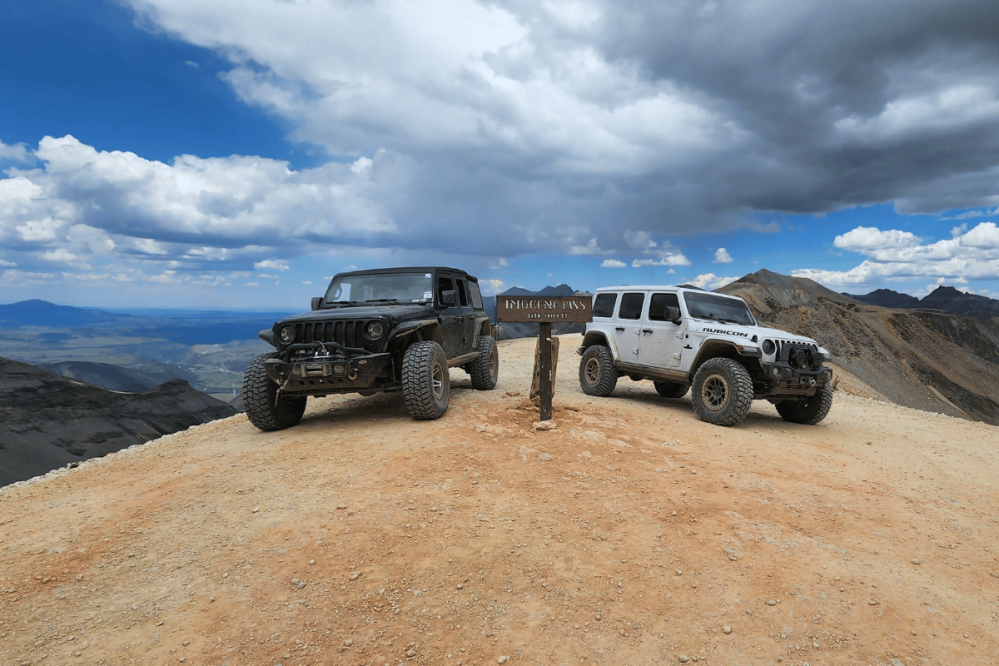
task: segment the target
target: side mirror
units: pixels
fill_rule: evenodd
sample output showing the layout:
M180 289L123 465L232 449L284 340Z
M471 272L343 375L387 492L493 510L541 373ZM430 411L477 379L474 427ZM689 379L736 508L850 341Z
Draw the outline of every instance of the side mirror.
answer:
M678 307L672 306L666 306L664 313L664 318L672 323L679 325L681 321L681 313Z
M456 290L445 290L441 292L441 297L440 301L442 306L449 307L454 307L457 302L457 294Z
M313 297L311 300L311 310L315 311L320 309L323 301L323 297Z

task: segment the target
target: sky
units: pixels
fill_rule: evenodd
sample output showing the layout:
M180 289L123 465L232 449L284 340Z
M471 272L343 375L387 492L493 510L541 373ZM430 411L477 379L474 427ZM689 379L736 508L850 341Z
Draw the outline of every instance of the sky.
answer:
M712 289L761 269L813 279L836 291L864 294L881 287L923 296L942 283L999 299L999 4L992 0L673 0L418 0L0 0L0 304L33 298L91 307L306 308L337 271L385 266L451 265L477 275L485 293L566 283L579 290L619 284L689 284Z

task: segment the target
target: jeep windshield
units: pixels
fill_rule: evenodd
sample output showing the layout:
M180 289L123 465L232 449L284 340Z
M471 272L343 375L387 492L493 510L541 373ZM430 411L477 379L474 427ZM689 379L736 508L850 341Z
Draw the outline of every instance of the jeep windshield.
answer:
M683 296L686 303L688 312L691 317L741 325L756 325L756 322L744 301L740 299L726 298L707 293L684 292Z
M427 303L433 301L433 278L431 273L387 273L383 274L347 275L334 277L324 297L324 305L356 305L366 303Z

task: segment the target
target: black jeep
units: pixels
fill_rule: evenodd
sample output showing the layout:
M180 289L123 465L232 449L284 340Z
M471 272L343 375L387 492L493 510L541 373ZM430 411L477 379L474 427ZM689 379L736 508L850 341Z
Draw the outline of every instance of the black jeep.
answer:
M448 409L450 390L449 367L462 367L471 377L473 388L490 391L496 385L499 365L496 343L490 335L490 321L485 313L477 279L458 269L439 267L416 267L354 271L335 275L324 297L312 298L312 311L277 322L271 330L260 331L259 336L278 350L258 357L248 367L243 379L243 401L247 417L258 429L269 431L292 427L302 419L307 397L356 392L362 395L402 390L408 412L416 419L437 419Z

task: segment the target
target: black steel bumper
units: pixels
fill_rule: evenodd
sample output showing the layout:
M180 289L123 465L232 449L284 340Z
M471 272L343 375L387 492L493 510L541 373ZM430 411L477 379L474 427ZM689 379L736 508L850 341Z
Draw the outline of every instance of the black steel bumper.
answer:
M265 369L269 378L281 387L282 392L322 392L365 389L378 385L385 369L392 364L392 355L387 353L359 356L343 359L312 359L301 362L289 362L279 359L269 359L264 362Z
M832 378L832 368L822 367L817 370L803 370L795 368L784 362L776 363L763 363L764 373L771 382L778 383L786 387L807 388L826 385Z

